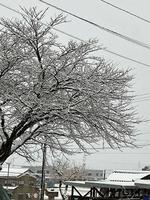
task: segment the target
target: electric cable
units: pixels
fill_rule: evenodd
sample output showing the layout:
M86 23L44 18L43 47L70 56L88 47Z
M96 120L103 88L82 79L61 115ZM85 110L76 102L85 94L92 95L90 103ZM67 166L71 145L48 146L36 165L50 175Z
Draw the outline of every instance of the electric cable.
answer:
M144 63L131 58L117 53L109 50L107 48L102 50L112 54L127 60L129 60L135 63L148 67L150 67L150 65L148 64L146 64Z
M72 13L59 7L58 7L43 0L39 0L39 1L52 7L56 9L61 11L62 12L66 13L76 18L92 25L104 31L114 35L123 39L127 41L135 44L145 48L150 49L150 45L134 39L130 37L127 36L115 31L105 27L101 26L100 25L96 23L86 19L86 18L81 17L78 15Z
M150 98L144 98L146 99L142 98L144 99L134 101L134 103L137 103L145 101L149 101L150 99Z
M16 13L21 14L22 14L22 13L6 5L2 3L0 3L0 7L1 6L10 10Z
M139 19L145 22L150 24L150 20L144 18L139 16L140 15L137 15L131 12L120 7L108 2L104 0L98 0L110 6L115 8L128 14L129 15L130 15Z
M147 95L143 96L140 97L140 96L135 97L135 100L141 100L145 99L150 98L150 95Z
M138 97L143 96L147 96L148 95L149 97L150 93L150 92L146 93L142 93L144 94L135 95Z
M133 62L144 66L146 67L150 67L150 65L144 63L139 61L132 58L130 58L126 56L120 54L113 51L111 51L107 49L102 49L102 50L114 55L115 55L122 58ZM86 41L80 38L68 33L56 28L52 27L52 29L58 32L60 32L60 33L72 38L73 38L81 42L86 42ZM22 15L22 13L10 7L5 5L5 4L0 3L0 6L4 7L12 11L21 15Z

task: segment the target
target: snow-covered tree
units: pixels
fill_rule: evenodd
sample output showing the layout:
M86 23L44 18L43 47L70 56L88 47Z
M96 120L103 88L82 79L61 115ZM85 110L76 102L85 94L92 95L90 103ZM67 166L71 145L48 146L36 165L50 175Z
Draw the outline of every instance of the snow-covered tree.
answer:
M66 181L81 180L85 180L85 168L84 164L79 164L77 165L76 163L72 162L69 160L61 156L60 158L55 158L55 160L53 162L53 169L55 172L55 177L56 175L55 179L58 180L63 183Z
M68 199L67 194L68 189L68 185L65 185L65 181L70 181L81 180L81 181L85 180L85 170L84 163L81 165L73 163L72 163L68 160L62 157L55 159L53 163L53 169L55 172L56 176L56 180L60 181L59 182L59 189L61 196L63 200Z
M57 151L68 153L74 153L73 147L79 147L82 151L87 151L87 146L103 140L111 147L118 147L127 146L133 144L134 134L134 123L136 123L134 111L130 104L132 97L128 93L132 79L129 70L125 70L117 68L111 63L107 62L98 55L101 48L94 39L90 41L77 43L70 40L66 46L57 42L57 36L52 32L51 28L65 22L65 18L61 15L59 15L46 24L44 20L45 11L38 12L35 7L29 10L23 9L22 19L1 19L0 24L0 119L0 163L3 163L9 156L15 152L22 155L30 156L28 147L33 147L38 144L46 142L52 152Z

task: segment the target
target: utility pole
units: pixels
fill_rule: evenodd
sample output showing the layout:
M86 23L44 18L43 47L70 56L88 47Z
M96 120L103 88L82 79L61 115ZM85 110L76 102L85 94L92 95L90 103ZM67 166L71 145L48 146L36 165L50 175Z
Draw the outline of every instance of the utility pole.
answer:
M44 143L43 151L43 155L42 168L42 172L41 183L41 187L40 200L44 200L44 196L45 186L45 170L46 156L46 143Z
M103 170L103 178L105 181L106 177L106 170Z
M5 163L8 165L7 176L7 191L8 189L9 181L9 177L10 165L12 163Z

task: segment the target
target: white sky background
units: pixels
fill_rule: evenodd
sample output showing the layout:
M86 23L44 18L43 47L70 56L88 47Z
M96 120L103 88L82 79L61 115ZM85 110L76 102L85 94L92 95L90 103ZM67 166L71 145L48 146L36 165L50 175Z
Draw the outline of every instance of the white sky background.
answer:
M94 22L100 25L132 38L150 45L150 24L142 21L134 17L130 16L103 3L99 0L46 0L48 2ZM150 125L150 121L139 125L138 128L141 135L137 137L137 143L145 146L139 149L123 149L122 151L108 150L102 150L92 155L86 157L86 166L90 168L99 169L140 169L146 165L150 165L150 159L149 161L150 151L150 133L149 129ZM103 31L93 26L68 15L69 22L58 27L57 28L82 39L87 40L90 38L97 38L102 45L112 51L150 65L150 49L147 49L126 41L109 33ZM136 78L134 80L133 91L135 91L135 95L140 95L149 93L147 100L145 100L143 96L138 97L139 101L134 104L137 106L137 113L145 119L150 119L150 85L149 86L150 78L150 67L146 67L102 51L98 53L107 60L112 60L118 67L131 68L134 70L132 72ZM149 11L150 5L150 0L127 0L123 1L119 0L106 0L109 2L149 20L150 20L150 15ZM19 10L19 5L27 7L36 6L40 9L42 9L49 7L37 0L1 0L0 2L12 8ZM0 17L14 17L19 15L5 8L0 5ZM60 12L55 9L50 7L47 13L46 18L47 22L51 16L52 17ZM60 36L59 40L63 43L68 41L72 38L56 32ZM23 159L18 159L15 157L12 164L26 164ZM83 159L83 155L76 156L73 158L82 164Z

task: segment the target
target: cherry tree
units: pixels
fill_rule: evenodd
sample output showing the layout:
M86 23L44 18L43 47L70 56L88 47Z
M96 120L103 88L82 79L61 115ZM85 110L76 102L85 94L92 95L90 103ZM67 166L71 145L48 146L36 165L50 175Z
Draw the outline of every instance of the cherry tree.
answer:
M131 83L133 78L130 74L130 70L126 69L120 69L99 56L99 51L101 48L96 40L90 40L86 42L79 42L69 41L67 45L61 44L57 41L58 36L51 29L66 21L61 14L54 18L51 18L49 23L45 23L44 17L47 11L37 11L36 7L29 10L22 9L22 19L7 19L1 18L0 23L1 27L0 32L0 125L0 163L2 164L9 156L15 152L28 158L32 157L29 151L37 145L46 143L51 152L59 151L72 154L75 150L71 147L78 147L83 151L88 152L87 147L99 142L103 140L112 148L132 145L134 138L134 126L136 122L134 110L131 105L133 97L129 94Z

